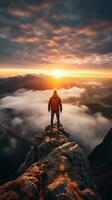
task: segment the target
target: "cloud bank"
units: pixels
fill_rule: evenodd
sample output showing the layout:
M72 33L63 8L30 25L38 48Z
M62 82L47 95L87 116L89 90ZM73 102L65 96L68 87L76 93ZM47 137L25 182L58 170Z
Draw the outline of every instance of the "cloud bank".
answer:
M44 130L49 123L50 119L50 115L47 110L47 105L49 98L52 94L53 90L36 91L30 90L26 90L22 89L17 91L10 96L7 96L1 99L0 104L0 117L1 123L8 125L16 134L20 134L22 138L23 137L29 140L34 138L35 133L38 133ZM61 121L64 127L71 135L75 140L80 142L84 146L89 146L90 149L100 142L111 126L111 121L103 116L99 113L92 116L88 115L88 108L84 105L78 106L71 103L67 101L70 97L74 98L78 100L80 97L80 95L86 90L82 88L75 87L68 89L61 89L58 91L59 95L68 103L63 103L63 112L61 116ZM9 109L13 113L8 116L3 110Z
M0 67L7 66L11 65L12 68L16 66L34 66L39 67L39 65L43 64L43 68L47 64L62 64L73 67L78 66L92 67L101 66L102 68L111 69L112 55L112 47L111 43L112 37L112 30L111 26L112 18L112 2L109 0L68 0L59 0L55 1L47 0L49 1L41 0L23 0L16 1L10 0L1 0L0 3L0 17L1 21L0 26L0 42L1 46L0 51L0 57L1 63Z

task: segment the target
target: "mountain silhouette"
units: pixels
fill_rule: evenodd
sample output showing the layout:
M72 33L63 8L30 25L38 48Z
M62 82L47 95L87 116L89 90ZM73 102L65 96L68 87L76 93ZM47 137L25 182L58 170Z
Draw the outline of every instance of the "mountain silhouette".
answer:
M106 136L104 138L101 144L97 145L90 155L89 154L89 158L91 169L91 175L92 179L97 186L100 193L102 197L102 199L107 200L108 200L112 199L112 164L112 129L110 129Z
M56 87L59 88L65 87L66 88L69 84L69 88L71 85L71 87L75 85L74 82L74 80L70 78L65 79L61 79L61 81L57 80L59 81L55 83L54 79L55 78L50 76L39 74L41 75L28 74L24 76L19 76L4 78L0 78L0 96L2 97L7 94L12 93L19 89L23 89L34 90L39 90L52 89Z

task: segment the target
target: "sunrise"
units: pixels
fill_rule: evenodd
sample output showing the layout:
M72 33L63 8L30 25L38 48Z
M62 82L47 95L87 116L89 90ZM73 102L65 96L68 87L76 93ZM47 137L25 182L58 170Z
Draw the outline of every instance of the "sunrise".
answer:
M19 73L24 73L24 70L31 72L36 70L42 73L46 71L57 70L61 67L61 70L67 70L67 74L71 74L69 70L73 72L80 70L84 71L85 69L84 75L89 69L91 75L94 70L96 75L105 74L105 76L112 73L111 65L112 61L111 42L111 4L109 1L101 3L97 2L93 3L93 1L86 0L85 4L81 1L74 0L69 2L65 0L51 1L29 1L25 0L24 2L20 1L15 2L11 0L9 5L7 0L2 0L0 4L1 10L0 42L1 46L0 51L0 72L4 71L4 76L9 70L9 74L13 75L17 74L18 70L21 69ZM105 3L107 8L105 10ZM91 8L93 10L90 12Z
M112 0L0 0L0 200L104 200L112 200L112 94Z
M18 69L13 68L9 68L7 69L0 69L0 73L2 77L7 77L12 76L10 77L21 75L30 74L34 74L36 75L41 74L50 76L59 78L64 77L62 78L71 77L88 77L88 78L90 77L99 78L97 77L102 78L112 78L112 72L108 70L101 71L99 70L71 70L67 69L69 70L63 69L58 69L58 68L53 70L51 69L45 69L47 70L43 69L44 70L40 69L22 69L16 68Z

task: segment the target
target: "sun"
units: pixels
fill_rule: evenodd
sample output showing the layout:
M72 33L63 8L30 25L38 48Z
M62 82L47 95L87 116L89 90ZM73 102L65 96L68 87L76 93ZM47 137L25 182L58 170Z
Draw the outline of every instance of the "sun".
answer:
M55 70L54 75L55 77L60 78L64 76L64 72L61 70Z

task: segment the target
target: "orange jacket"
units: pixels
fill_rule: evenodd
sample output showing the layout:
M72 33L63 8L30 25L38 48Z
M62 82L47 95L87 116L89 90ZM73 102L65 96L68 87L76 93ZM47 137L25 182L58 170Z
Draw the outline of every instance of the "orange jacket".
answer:
M62 103L61 98L57 95L53 95L49 100L48 107L48 111L52 110L50 111L52 112L56 112L54 113L61 111L62 111Z

